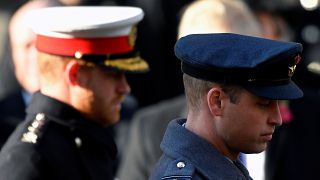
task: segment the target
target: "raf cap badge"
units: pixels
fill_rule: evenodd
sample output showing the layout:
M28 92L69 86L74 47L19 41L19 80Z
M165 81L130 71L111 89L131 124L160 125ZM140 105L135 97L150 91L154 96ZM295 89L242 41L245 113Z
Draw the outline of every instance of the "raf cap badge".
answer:
M291 65L289 65L288 70L288 76L291 77L292 77L295 71L296 67L296 65L300 62L301 58L300 54L299 56L298 54L294 59L294 63Z

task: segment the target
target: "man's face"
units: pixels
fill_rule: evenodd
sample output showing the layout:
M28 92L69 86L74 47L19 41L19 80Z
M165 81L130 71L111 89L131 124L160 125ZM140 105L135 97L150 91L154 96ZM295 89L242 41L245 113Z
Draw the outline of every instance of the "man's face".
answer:
M86 72L82 71L79 73L85 73L80 75L81 79L80 85L82 86L82 90L78 91L77 102L78 109L81 111L91 119L103 125L110 125L115 123L119 120L120 116L121 103L122 103L125 97L130 91L130 87L127 82L124 74L119 72L107 72L98 67L93 67L95 68L90 68L89 73L87 70Z
M282 120L280 114L278 105L278 101L274 100L269 100L255 96L245 90L243 90L240 97L239 102L235 104L230 102L228 98L223 99L222 104L223 110L223 114L219 123L218 132L220 136L223 140L227 148L232 152L257 153L261 152L266 149L267 144L271 139L276 126L281 125Z

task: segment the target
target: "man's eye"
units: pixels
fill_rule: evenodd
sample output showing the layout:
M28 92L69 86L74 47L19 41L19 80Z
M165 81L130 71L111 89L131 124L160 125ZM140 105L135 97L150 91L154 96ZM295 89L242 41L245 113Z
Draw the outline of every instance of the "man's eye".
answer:
M269 107L271 105L271 101L264 101L257 103L261 106L265 107Z

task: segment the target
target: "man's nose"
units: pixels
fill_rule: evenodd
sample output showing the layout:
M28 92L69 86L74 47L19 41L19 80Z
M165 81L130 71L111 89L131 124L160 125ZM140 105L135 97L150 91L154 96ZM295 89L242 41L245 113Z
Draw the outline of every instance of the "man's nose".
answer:
M279 102L277 100L276 102L272 109L271 110L271 114L269 119L269 123L273 125L274 126L280 126L282 123L282 118L279 106Z
M121 93L125 94L129 94L131 92L131 88L127 81L127 80L124 74L123 73L119 79L119 88L118 88Z

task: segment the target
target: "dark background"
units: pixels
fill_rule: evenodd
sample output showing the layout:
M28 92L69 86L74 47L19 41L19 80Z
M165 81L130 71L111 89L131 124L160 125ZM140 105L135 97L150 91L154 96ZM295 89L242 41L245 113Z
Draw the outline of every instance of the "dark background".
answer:
M164 99L168 99L177 95L183 93L182 76L180 69L180 62L174 55L173 49L176 38L178 22L181 12L184 6L193 0L180 0L178 1L170 0L83 0L83 5L128 5L141 7L145 13L145 17L142 22L138 25L138 32L137 47L140 51L142 57L148 61L152 70L145 74L128 75L128 80L132 87L132 94L137 100L140 107L152 104ZM309 51L317 52L316 45L319 44L320 35L320 23L319 19L320 15L320 9L309 11L305 10L300 4L298 0L244 0L253 8L258 8L267 9L284 17L287 22L294 33L293 40L304 44L304 51L302 65L298 66L296 75L294 77L300 85L305 86L318 88L320 83L315 83L319 78L317 74L309 72L306 67L311 61L320 61L317 54L310 55ZM0 55L0 99L9 92L18 88L16 81L13 76L12 69L10 61L4 59L10 59L9 49L6 41L8 37L2 37L5 41L0 43L0 47L4 53ZM3 13L8 17L26 0L0 0L0 10L3 17ZM304 38L303 33L310 25L317 28L312 37L312 33L307 33L314 42L309 42ZM7 27L1 25L0 31L5 32Z

